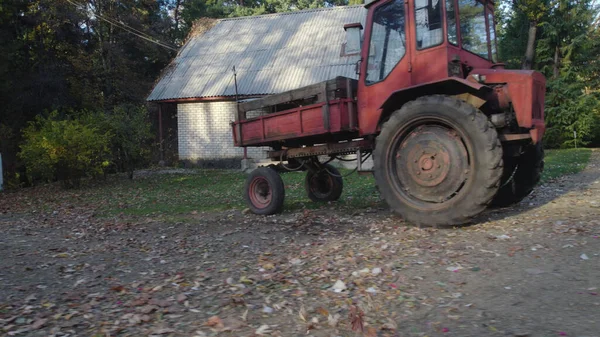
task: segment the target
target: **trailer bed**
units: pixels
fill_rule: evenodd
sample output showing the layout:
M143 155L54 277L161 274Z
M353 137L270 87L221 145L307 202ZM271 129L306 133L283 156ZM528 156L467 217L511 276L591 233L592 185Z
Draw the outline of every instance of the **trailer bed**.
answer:
M236 120L232 125L234 142L235 146L273 146L277 144L285 145L290 142L296 143L304 141L309 142L318 138L355 133L357 129L356 102L355 101L357 81L353 79L342 77L337 78L305 87L239 104Z

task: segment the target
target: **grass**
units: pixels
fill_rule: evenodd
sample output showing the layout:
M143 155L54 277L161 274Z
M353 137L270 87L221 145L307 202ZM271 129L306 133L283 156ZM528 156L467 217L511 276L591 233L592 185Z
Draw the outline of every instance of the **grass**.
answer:
M51 211L58 208L75 206L94 209L99 216L112 216L120 214L135 217L162 217L165 221L182 219L196 213L234 209L245 209L245 204L242 192L246 175L238 171L230 170L206 170L196 170L189 174L156 174L138 178L132 181L121 176L111 177L105 182L98 182L77 190L57 192L54 184L36 188L23 190L22 196L14 201L27 211L36 210ZM290 172L282 175L286 189L285 212L306 208L313 209L324 207L333 207L350 212L384 205L376 189L372 175L358 175L354 173L344 179L344 191L339 201L330 205L310 202L304 190L305 172ZM570 149L566 150L546 150L545 170L541 181L545 182L567 174L573 174L584 169L591 155L591 149ZM350 170L342 170L342 174L348 174Z
M564 175L577 173L583 170L589 161L591 154L591 149L585 148L581 148L577 149L545 150L545 162L544 171L542 177L542 182L546 182Z
M214 211L230 209L241 209L246 208L242 193L246 175L238 171L226 170L198 170L193 174L176 174L156 175L132 181L120 181L119 185L111 184L105 186L101 186L95 194L104 196L100 210L107 215L122 213L140 216L188 214L195 212ZM352 209L357 208L375 207L381 204L372 176L361 176L353 174L344 179L344 193L340 201L336 202L336 207ZM304 183L305 173L299 172L290 172L282 174L286 190L285 210L289 211L306 208L318 208L324 205L311 202L304 191ZM346 174L351 171L343 170L341 174Z

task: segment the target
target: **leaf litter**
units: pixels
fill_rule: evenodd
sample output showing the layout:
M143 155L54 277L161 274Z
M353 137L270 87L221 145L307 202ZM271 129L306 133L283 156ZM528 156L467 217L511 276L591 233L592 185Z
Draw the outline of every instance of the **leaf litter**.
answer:
M585 248L588 253L598 251L598 240L589 240L598 235L597 210L581 200L586 194L577 193L557 196L542 207L519 206L503 213L489 212L477 226L441 229L410 227L384 209L350 215L331 206L268 217L260 217L235 211L194 214L197 220L171 224L145 218L116 217L111 220L95 217L93 211L69 206L54 213L18 214L0 222L6 236L0 242L5 246L0 275L0 331L8 335L57 336L68 335L171 336L207 336L232 334L236 336L287 336L307 333L313 336L350 335L375 336L458 334L463 335L513 335L527 329L533 321L511 319L521 309L523 315L534 309L518 297L522 289L537 289L538 283L579 277L568 262L548 265L549 260L562 258L557 253L566 245ZM594 312L598 283L572 292L565 286L564 296L555 298L558 304L581 292L589 295L577 304L591 309L580 312ZM549 317L548 331L586 331L584 313L581 319L563 327ZM547 185L543 198L551 196L554 186L564 181ZM559 316L564 304L545 314ZM577 204L586 205L587 213L577 212Z

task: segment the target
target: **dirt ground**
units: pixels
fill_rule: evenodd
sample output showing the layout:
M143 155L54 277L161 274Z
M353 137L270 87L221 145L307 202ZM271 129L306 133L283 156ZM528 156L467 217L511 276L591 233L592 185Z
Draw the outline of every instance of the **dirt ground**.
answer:
M346 214L331 208L265 217L243 214L238 211L191 215L186 223L166 224L147 219L126 222L120 219L97 219L91 209L76 208L41 214L0 214L0 335L14 336L452 336L600 336L600 151L594 151L586 171L543 185L519 205L510 208L489 210L472 225L458 228L431 229L408 226L387 210L375 209Z

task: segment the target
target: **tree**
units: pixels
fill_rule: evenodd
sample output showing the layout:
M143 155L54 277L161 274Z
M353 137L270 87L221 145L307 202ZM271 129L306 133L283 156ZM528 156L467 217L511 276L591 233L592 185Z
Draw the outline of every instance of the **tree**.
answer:
M3 156L3 164L9 181L22 166L22 162L16 155L23 140L21 130L38 115L56 110L63 118L83 109L111 112L117 106L126 103L139 105L143 103L155 80L174 55L176 50L172 22L168 9L161 1L146 0L0 0L0 37L3 42L0 46L0 95L4 101L0 119L0 150Z
M528 21L528 31L526 48L522 64L522 69L533 69L535 56L536 42L538 31L538 26L545 16L548 9L548 5L546 0L513 0L513 10L521 13Z

